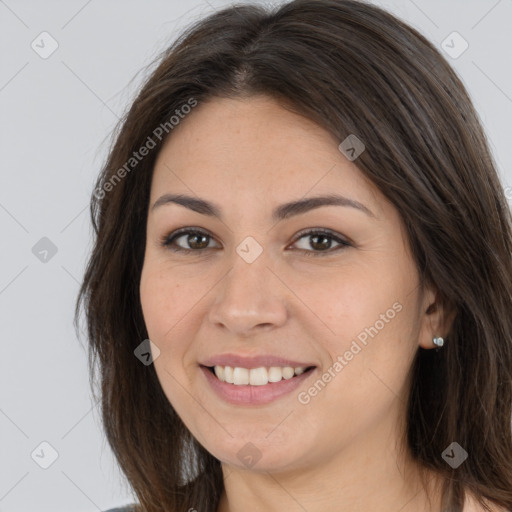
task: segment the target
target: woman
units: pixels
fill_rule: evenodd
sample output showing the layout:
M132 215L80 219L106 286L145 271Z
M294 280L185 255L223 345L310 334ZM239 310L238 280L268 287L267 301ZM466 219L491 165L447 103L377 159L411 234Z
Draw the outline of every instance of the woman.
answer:
M139 500L132 510L145 511L384 511L475 511L512 509L512 221L481 124L464 86L438 51L419 33L380 8L353 0L296 0L270 11L251 5L227 8L195 24L163 55L120 126L92 198L91 211L96 237L76 307L86 306L92 373L99 368L103 419L109 443Z

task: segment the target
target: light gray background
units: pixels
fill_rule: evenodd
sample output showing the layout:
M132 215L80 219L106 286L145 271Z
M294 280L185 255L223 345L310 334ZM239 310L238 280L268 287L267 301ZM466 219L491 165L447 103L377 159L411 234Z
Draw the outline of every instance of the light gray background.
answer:
M98 408L90 396L85 349L75 336L72 324L74 303L91 243L92 230L89 219L88 198L106 153L105 140L143 78L140 71L192 21L230 3L219 0L168 1L100 0L46 1L0 0L0 135L1 153L0 225L2 232L0 279L0 322L2 339L0 363L0 511L95 511L132 501L130 489L120 473L102 433ZM447 57L467 86L487 130L505 187L512 186L510 128L512 109L511 32L512 0L435 1L417 0L374 1L410 23L440 48L448 35L457 30L470 46L459 58ZM39 34L46 30L58 43L58 49L45 60L30 47L33 40L41 46ZM58 250L43 263L31 250L42 237L48 237ZM48 469L42 469L35 461L49 460L50 450L40 443L48 442L59 455Z

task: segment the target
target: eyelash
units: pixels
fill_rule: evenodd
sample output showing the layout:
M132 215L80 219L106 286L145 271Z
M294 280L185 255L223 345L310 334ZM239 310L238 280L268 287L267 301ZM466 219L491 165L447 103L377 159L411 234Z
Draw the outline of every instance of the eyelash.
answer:
M330 249L322 251L299 249L300 252L309 257L314 257L328 255L351 246L351 243L339 237L329 230L320 228L318 229L311 229L299 233L293 244L297 242L301 239L308 236L321 235L331 239L340 244L340 247L338 247L333 250ZM180 253L185 255L193 252L197 253L208 249L209 248L199 249L185 249L172 244L174 241L184 235L192 234L193 235L202 235L209 238L213 238L210 234L200 229L184 228L165 236L160 241L161 246L174 252Z

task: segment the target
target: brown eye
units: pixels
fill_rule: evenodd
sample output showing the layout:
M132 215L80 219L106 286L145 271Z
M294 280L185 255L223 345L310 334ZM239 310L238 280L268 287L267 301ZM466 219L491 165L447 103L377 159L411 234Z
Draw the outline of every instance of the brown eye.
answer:
M169 235L162 240L161 245L171 250L178 252L197 252L208 248L209 242L212 238L208 233L195 229L183 229ZM185 245L185 247L176 243L176 241L182 239L181 243Z
M352 245L347 241L330 231L322 229L317 229L301 233L294 244L295 246L299 240L310 238L306 248L299 248L299 250L308 256L321 256L335 252L336 252ZM331 250L333 241L340 246Z

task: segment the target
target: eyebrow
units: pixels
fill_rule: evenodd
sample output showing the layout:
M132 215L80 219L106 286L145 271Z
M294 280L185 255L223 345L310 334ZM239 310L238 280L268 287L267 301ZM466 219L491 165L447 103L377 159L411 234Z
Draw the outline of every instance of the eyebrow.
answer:
M371 210L361 203L355 200L336 194L330 194L298 200L282 204L275 208L272 213L272 219L275 221L283 220L293 216L298 215L323 206L338 206L351 207L357 209L374 218L376 217ZM222 219L222 215L220 206L206 200L181 194L165 194L155 201L151 209L152 211L161 206L172 203L180 205L201 214Z

